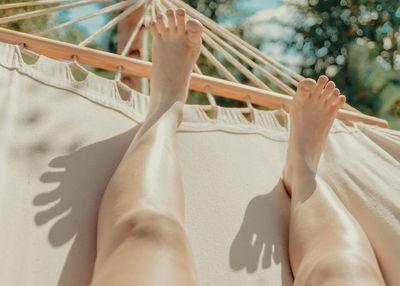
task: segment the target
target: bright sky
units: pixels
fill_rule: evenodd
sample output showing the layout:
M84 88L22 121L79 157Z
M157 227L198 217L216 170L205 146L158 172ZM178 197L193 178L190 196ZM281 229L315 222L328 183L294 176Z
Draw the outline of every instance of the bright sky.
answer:
M83 28L90 34L92 34L102 27L106 23L106 19L103 15L99 15L99 16L94 17L81 22L79 22L79 27ZM69 19L75 19L92 13L102 8L101 7L101 6L97 4L92 4L94 5L88 5L86 6L69 9L67 11L66 17Z
M282 1L280 0L242 0L240 6L252 13L254 13L261 10L269 9L273 9L283 5Z

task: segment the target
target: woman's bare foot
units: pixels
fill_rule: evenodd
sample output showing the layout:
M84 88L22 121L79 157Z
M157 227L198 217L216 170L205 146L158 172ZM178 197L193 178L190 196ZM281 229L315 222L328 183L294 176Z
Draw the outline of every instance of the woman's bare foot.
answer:
M346 98L326 76L321 76L316 83L313 79L307 79L300 82L296 93L290 107L290 133L286 164L283 174L283 181L289 194L292 185L295 180L296 173L309 173L315 175L321 155L324 149L329 132L339 109L344 105ZM299 178L300 180L306 178Z
M173 10L168 8L166 15L160 14L157 17L157 21L151 23L151 30L153 38L153 50L152 55L153 66L151 80L151 91L150 108L158 110L167 108L176 103L182 106L185 102L187 97L189 78L195 64L200 54L202 27L201 23L196 20L186 20L186 14L184 9Z

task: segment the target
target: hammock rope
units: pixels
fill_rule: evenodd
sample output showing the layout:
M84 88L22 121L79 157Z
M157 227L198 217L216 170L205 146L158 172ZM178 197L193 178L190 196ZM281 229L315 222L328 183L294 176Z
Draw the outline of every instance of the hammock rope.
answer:
M64 2L75 2L79 0L44 0L42 1L38 1L24 2L16 3L4 4L0 5L0 10L3 10L15 8L19 8L35 6L44 5L56 4Z
M204 33L202 34L203 44L201 48L201 54L221 75L225 80L205 75L196 64L194 68L190 89L205 92L210 105L203 106L203 110L214 110L218 108L215 95L242 101L247 104L247 108L243 108L243 112L252 114L252 103L272 108L279 108L283 106L286 110L298 84L304 77L263 53L221 25L210 19L181 0L125 0L72 20L60 24L37 33L33 36L11 31L0 29L0 40L18 44L24 43L25 49L62 59L78 59L82 63L117 72L115 80L122 84L120 80L120 74L125 73L141 77L149 78L151 73L151 65L141 61L137 61L127 57L128 52L144 25L147 29L150 18L156 20L157 14L164 13L167 8L184 8L187 12L188 18L198 19L204 26ZM144 9L119 55L84 48L102 34L127 18L130 14L139 9ZM76 45L52 41L38 37L97 16L113 12L118 10L122 11L98 30ZM58 6L37 10L0 18L0 24L31 18L92 4L109 2L112 0L86 0L82 1L66 0L41 0L35 1L0 5L0 10L15 8L61 4ZM356 112L351 106L346 105L346 110L339 110L338 118L352 120L387 127L387 122L381 119ZM241 74L250 82L245 85L241 84L236 75ZM98 61L99 54L103 55L102 60ZM68 4L60 5L64 2L76 2ZM53 50L57 45L61 50ZM124 84L119 86L124 88L128 87Z
M86 20L94 17L112 12L116 10L124 9L125 8L135 3L138 0L128 0L130 1L125 1L117 3L107 7L103 8L102 9L75 19L60 24L41 32L35 33L35 35L42 36L49 33L54 31Z
M113 1L111 0L87 0L83 1L80 1L77 3L70 4L59 6L32 11L19 14L11 16L5 17L0 18L0 24L2 24L16 21L31 18L50 14L78 7L86 6L87 5Z
M132 44L136 38L145 21L145 18L148 13L153 5L148 5L148 3L143 11L141 16L129 38L126 44L121 53L121 56L126 56Z
M77 45L82 47L86 46L94 40L99 36L123 20L127 17L134 11L141 7L144 3L144 0L137 0L136 3L130 6L120 14L111 20L104 26L86 39L79 43L80 44Z

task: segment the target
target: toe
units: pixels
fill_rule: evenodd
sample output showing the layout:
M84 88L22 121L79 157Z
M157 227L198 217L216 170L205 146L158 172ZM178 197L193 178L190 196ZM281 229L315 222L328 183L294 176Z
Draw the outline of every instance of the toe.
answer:
M321 94L321 98L328 99L328 98L332 93L336 86L334 82L330 81L326 84L325 88Z
M327 76L323 75L321 76L320 76L318 80L315 88L313 92L313 95L320 96L324 88L328 82L329 80Z
M345 95L341 94L338 99L339 99L340 104L341 104L340 108L342 108L346 102L347 101L347 97Z
M167 15L168 21L168 25L170 32L172 31L176 31L177 26L175 12L172 8L168 9L166 13Z
M337 88L335 88L332 93L330 99L333 100L337 99L337 97L339 97L341 93L339 89Z
M187 28L187 32L189 37L189 41L193 44L198 45L201 43L201 36L203 29L202 25L199 21L195 20L188 20L186 24Z
M161 36L157 28L156 22L152 21L150 24L150 28L153 39L157 38Z
M328 104L334 104L334 101L335 103L338 97L339 97L341 92L340 91L338 88L335 88L331 93L326 99L326 102L328 102Z
M347 98L345 98L347 97L341 94L339 94L335 99L333 105L332 103L332 108L333 108L337 110L338 110L343 107L345 103Z
M176 11L177 17L177 29L178 33L182 34L185 33L186 29L186 15L185 10L180 8Z
M163 35L167 32L167 28L165 22L165 18L163 14L158 14L157 16L157 20L156 25L158 30L161 35Z
M296 96L295 94L295 99L304 99L310 96L312 92L316 85L316 82L312 79L306 79L299 82L297 89Z

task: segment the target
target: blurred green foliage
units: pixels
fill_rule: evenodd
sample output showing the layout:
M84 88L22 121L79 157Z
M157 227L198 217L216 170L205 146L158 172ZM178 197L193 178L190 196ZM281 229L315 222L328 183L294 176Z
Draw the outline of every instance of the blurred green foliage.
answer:
M287 49L294 49L303 54L304 59L300 67L302 72L306 76L315 78L321 74L326 74L335 80L339 87L348 98L348 102L355 107L365 113L382 117L388 120L393 128L400 128L400 2L391 0L308 0L303 3L293 0L287 0L288 4L296 9L295 18L290 22L282 25L291 27L294 31L294 35L289 39L283 39Z
M360 43L352 43L349 48L349 64L344 67L336 77L337 84L345 86L346 95L358 95L354 97L350 97L358 109L368 114L372 114L387 120L392 128L400 130L400 72L393 69L389 70L383 66L378 60L380 50L376 48L371 48L365 43L358 41Z
M232 15L236 15L241 12L238 10L236 5L241 1L239 0L183 0L185 2L193 7L197 10L211 19L216 20L224 20L229 19Z
M61 22L65 21L65 14L61 13L55 14L48 14L37 17L34 17L8 23L2 24L0 26L1 27L33 34L48 29ZM72 43L77 43L82 40L86 38L86 33L81 29L80 29L75 26L70 27L66 28L50 33L47 37L54 39ZM56 4L50 4L46 5L43 5L0 10L0 17L5 17L19 14L23 13L53 7L58 5ZM0 4L18 3L22 0L0 0ZM38 0L24 0L24 2L34 2Z
M4 24L0 24L0 27L19 31L23 31L29 33L35 33L43 30L53 25L57 21L53 15L43 15L43 16L22 20ZM0 10L0 17L5 17L27 12L33 11L42 8L48 8L53 6L51 5L43 5L41 6L37 6L17 8L2 10ZM8 4L22 2L17 0L0 0L0 4ZM33 2L36 0L25 0L25 2Z

